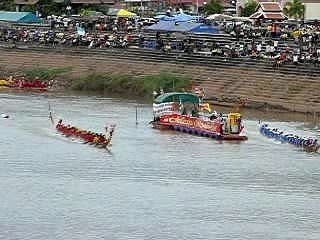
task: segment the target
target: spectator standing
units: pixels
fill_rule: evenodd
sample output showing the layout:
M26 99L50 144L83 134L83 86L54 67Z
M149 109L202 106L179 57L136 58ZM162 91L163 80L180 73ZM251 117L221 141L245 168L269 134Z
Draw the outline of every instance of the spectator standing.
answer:
M298 55L294 54L296 55L293 55L293 63L296 65L298 65Z
M273 23L271 27L271 37L274 38L276 37L277 27L275 23Z
M260 54L262 50L262 45L263 44L259 43L257 45L257 54Z
M278 41L276 39L273 43L273 45L276 52L278 49Z
M268 56L270 55L270 45L268 44L267 43L265 51L267 57Z
M248 49L248 54L251 54L252 50L252 44L250 44L252 43L248 44L247 51Z
M275 55L275 47L274 46L270 46L270 53L271 57L274 57Z

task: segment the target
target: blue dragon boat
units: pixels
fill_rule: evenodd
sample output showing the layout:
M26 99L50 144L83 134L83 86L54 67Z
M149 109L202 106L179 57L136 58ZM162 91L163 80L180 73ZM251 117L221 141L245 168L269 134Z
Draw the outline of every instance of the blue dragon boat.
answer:
M320 146L316 138L302 137L297 135L291 134L286 133L275 128L271 128L266 124L261 124L259 128L261 134L269 138L276 139L274 140L279 141L283 143L288 143L295 146L300 147L309 152L318 152L319 154Z

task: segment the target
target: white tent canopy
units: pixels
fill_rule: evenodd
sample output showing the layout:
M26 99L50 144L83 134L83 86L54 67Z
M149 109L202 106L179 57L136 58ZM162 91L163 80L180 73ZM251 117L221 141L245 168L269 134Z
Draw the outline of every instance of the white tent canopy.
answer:
M214 14L210 15L206 18L209 20L232 20L233 17L228 15L222 14Z
M229 15L221 14L211 14L213 15L209 15L206 19L211 20L216 20L218 21L227 20L244 21L242 22L247 21L252 21L247 17L234 17Z

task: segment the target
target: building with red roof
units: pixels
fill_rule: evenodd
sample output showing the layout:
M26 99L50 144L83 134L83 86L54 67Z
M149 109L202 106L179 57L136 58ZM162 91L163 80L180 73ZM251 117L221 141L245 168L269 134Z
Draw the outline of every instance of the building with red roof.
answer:
M264 20L262 19L268 20L272 20L281 21L287 19L287 15L286 17L283 13L283 10L279 2L259 2L257 9L257 12L256 12L250 16L250 19L254 19L259 20L257 19Z

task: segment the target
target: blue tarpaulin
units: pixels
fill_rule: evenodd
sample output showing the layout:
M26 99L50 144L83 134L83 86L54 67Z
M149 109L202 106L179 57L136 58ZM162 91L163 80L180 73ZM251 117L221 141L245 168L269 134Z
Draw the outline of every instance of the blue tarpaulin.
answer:
M215 27L211 25L206 25L202 23L184 22L178 22L180 23L169 21L160 21L157 23L152 25L147 28L149 30L157 31L174 32L184 32L203 33L217 33L218 29Z
M197 18L197 17L189 15L182 13L176 15L171 17L172 16L165 16L161 18L160 19L160 20L167 21L180 22L184 22L194 20L198 19Z
M37 23L41 22L41 19L32 13L30 12L14 12L4 11L0 11L0 21L10 22L25 23Z
M218 31L217 27L215 27L211 25L199 24L199 25L194 27L191 31L191 32L198 33L218 33Z
M148 30L163 31L173 31L174 27L175 29L175 24L174 22L164 21L159 21L159 22L148 27L147 28Z

